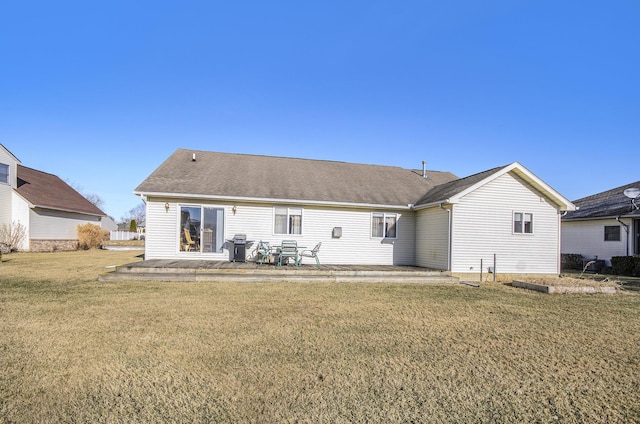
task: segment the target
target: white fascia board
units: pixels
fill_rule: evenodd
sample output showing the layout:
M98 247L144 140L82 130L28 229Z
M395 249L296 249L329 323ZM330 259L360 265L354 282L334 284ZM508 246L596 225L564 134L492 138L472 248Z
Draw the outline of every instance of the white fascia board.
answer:
M458 203L457 199L456 201L452 201L452 200L448 198L442 200L425 204L414 207L415 210L417 210L435 207L439 207L442 205L451 205L456 204Z
M134 191L133 194L141 196L152 197L165 197L181 199L197 199L218 200L232 202L261 203L296 204L300 204L324 206L364 208L389 209L401 209L410 210L414 209L413 205L402 205L372 204L365 203L331 202L312 200L287 199L269 198L253 198L230 196L207 195L197 194L176 193L146 192L140 192Z
M463 197L471 192L505 174L514 171L522 177L528 182L548 197L560 205L560 211L573 211L577 209L574 204L556 191L530 171L517 162L513 162L513 163L497 171L484 179L451 197L451 202L457 202Z

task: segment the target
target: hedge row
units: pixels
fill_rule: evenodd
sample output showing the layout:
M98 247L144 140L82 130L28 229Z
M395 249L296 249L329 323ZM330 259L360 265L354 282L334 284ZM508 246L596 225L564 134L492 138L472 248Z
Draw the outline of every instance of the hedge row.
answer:
M611 260L613 271L616 275L622 275L627 276L640 277L640 256L636 255L637 256L616 256L611 258Z

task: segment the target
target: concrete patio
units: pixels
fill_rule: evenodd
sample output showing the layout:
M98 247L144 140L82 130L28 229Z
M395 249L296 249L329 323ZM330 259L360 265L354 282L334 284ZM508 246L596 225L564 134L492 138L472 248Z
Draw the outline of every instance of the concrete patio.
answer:
M266 282L270 281L307 282L375 282L398 283L458 283L459 279L451 276L446 272L411 266L371 265L323 265L319 267L307 264L297 266L289 265L280 267L270 264L261 265L251 262L208 261L204 260L171 260L152 259L118 266L114 271L99 275L99 281L105 282L126 281L204 282Z

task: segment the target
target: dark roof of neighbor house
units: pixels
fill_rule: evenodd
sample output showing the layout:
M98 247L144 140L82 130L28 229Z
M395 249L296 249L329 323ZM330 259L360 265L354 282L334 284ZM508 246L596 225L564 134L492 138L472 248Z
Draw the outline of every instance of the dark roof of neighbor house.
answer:
M613 217L628 216L640 217L640 210L634 207L631 199L624 194L624 191L629 188L640 188L640 181L639 181L622 186L573 201L578 208L576 211L570 212L562 218L563 220L584 219ZM634 201L640 208L640 198Z
M506 167L507 166L503 166L484 171L467 177L447 182L433 188L420 199L415 205L424 205L444 201L449 198L484 180L486 178Z
M101 216L106 216L104 212L90 202L79 193L55 175L40 171L20 165L18 165L17 172L18 181L17 186L17 192L33 205L37 207L72 212Z
M427 178L422 178L422 170L412 170L391 166L372 165L331 161L188 150L178 149L136 188L135 192L141 194L168 194L264 200L269 199L337 203L402 206L415 203L427 192L437 186L458 179L451 172L426 171ZM191 161L194 153L197 160Z

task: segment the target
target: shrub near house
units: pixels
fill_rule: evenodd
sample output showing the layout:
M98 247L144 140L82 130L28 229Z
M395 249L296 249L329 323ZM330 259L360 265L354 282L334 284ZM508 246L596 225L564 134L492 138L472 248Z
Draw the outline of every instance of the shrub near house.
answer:
M640 277L640 254L635 256L615 256L611 258L613 272L617 275Z
M95 248L99 248L103 242L109 239L109 231L100 227L100 226L88 223L83 225L78 225L78 232L79 248L85 250Z

